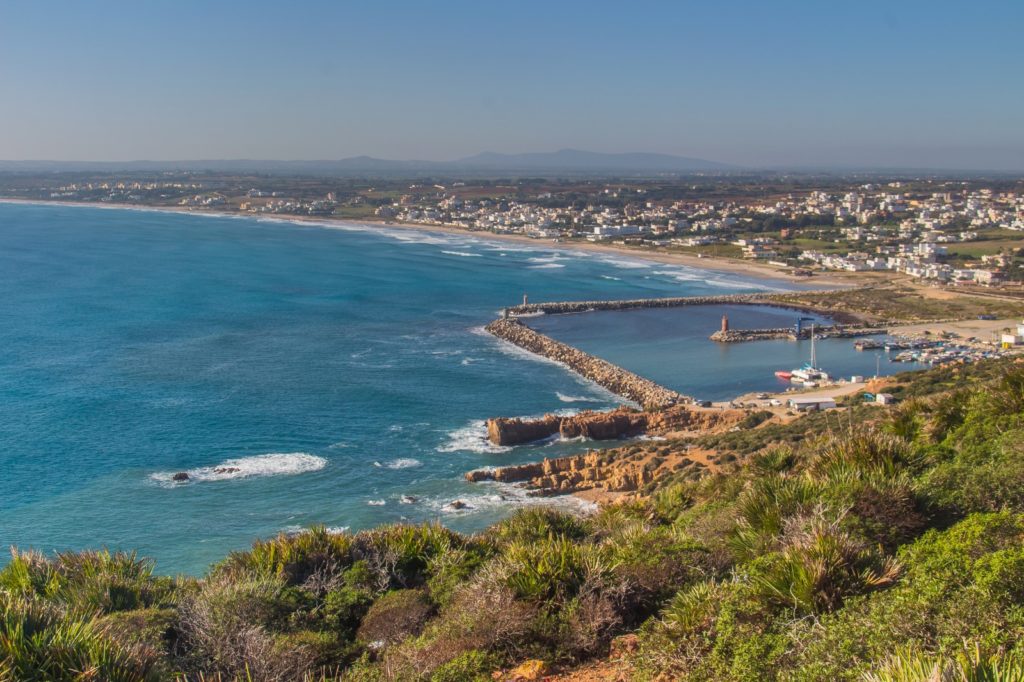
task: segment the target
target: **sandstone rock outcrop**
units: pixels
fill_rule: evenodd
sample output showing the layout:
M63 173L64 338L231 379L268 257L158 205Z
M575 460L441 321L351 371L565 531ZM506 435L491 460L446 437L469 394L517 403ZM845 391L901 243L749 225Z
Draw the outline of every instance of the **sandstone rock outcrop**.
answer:
M741 417L733 410L696 410L680 404L653 412L642 412L624 407L605 412L586 411L570 416L547 415L535 420L526 420L519 418L491 418L487 423L489 441L497 445L514 445L543 439L558 434L564 438L582 437L594 440L607 440L638 435L644 433L657 434L672 431L706 431L726 422L731 424Z
M604 440L639 434L646 430L648 422L648 414L627 408L620 408L609 412L584 411L576 415L569 416L547 415L537 420L525 420L518 418L492 418L487 421L488 437L491 442L498 445L513 445L540 440L557 434L565 438L583 437L598 440Z
M535 495L550 495L571 493L595 488L611 492L635 492L661 475L694 466L699 469L705 466L680 453L665 453L673 456L660 456L658 448L633 446L614 450L592 451L579 455L543 460L542 462L468 472L465 476L468 481L475 482L490 480L507 483L525 482Z

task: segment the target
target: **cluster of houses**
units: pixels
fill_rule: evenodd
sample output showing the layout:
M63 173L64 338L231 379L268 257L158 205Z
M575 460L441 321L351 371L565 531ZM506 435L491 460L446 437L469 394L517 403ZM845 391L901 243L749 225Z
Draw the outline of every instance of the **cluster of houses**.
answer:
M942 282L966 282L989 285L1002 281L1002 263L996 261L960 268L942 262L950 244L977 240L979 229L995 228L1024 231L1024 196L983 190L904 195L899 181L881 187L869 183L840 195L821 191L762 202L683 202L661 203L646 200L643 190L605 189L598 194L631 200L621 208L601 207L598 200L584 207L563 206L550 208L550 192L525 201L485 199L473 200L442 192L427 200L406 194L397 205L379 207L376 214L382 218L550 238L580 238L592 241L639 242L655 246L703 247L726 243L741 247L743 257L795 265L792 243L785 240L799 235L800 228L781 228L778 238L768 236L734 237L751 232L744 229L755 218L775 217L787 224L838 224L837 248L800 250L796 261L829 270L854 271L888 270Z

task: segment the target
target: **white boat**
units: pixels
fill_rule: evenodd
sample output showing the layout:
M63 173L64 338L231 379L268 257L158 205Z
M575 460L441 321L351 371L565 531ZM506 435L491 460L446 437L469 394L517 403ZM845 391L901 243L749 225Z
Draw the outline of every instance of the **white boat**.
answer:
M790 381L796 383L811 387L815 386L822 382L827 382L829 379L829 374L816 366L816 352L814 326L813 323L810 330L811 350L810 362L801 367L790 372Z

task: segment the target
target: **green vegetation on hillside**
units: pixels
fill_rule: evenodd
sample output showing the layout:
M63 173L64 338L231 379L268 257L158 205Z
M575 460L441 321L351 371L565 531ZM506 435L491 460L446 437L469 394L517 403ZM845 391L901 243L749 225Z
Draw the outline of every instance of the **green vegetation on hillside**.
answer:
M17 551L0 575L0 680L428 680L491 680L491 672L534 657L565 668L607 654L614 637L636 637L622 665L632 680L1024 680L1024 367L1004 362L913 374L900 385L904 401L894 409L865 408L852 419L826 415L793 423L791 432L751 446L735 470L695 480L668 482L645 501L609 507L586 520L549 510L525 510L473 537L435 526L387 526L355 534L333 534L322 528L261 541L215 565L202 580L156 576L151 563L128 554L102 552L43 555Z

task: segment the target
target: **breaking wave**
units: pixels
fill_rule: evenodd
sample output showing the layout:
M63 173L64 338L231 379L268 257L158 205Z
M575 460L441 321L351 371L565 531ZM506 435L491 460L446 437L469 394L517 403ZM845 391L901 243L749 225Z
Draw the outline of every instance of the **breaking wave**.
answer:
M560 401L568 403L581 402L602 402L600 399L586 396L577 396L567 395L560 392L556 392L556 395Z
M442 250L441 253L455 256L464 257L482 257L481 254L459 251L446 250Z
M197 468L184 471L188 476L188 480L182 482L203 482L283 475L293 475L315 471L325 468L327 459L306 453L271 453L261 455L229 459L213 466ZM163 484L174 484L173 477L177 472L158 472L150 475L150 479Z
M499 453L511 450L509 446L499 446L490 442L487 436L486 422L482 420L474 420L465 426L453 430L447 434L447 440L437 448L437 452L451 452L466 451L478 453Z

